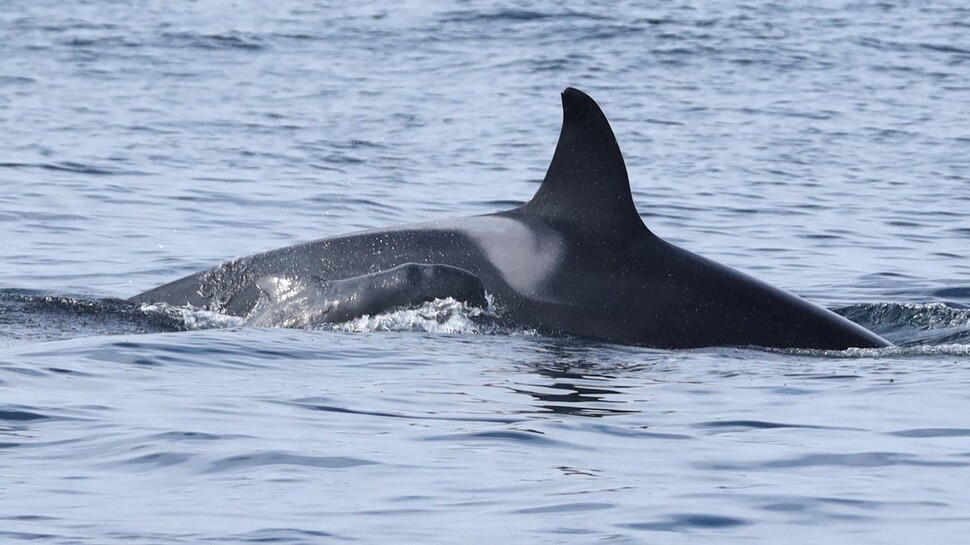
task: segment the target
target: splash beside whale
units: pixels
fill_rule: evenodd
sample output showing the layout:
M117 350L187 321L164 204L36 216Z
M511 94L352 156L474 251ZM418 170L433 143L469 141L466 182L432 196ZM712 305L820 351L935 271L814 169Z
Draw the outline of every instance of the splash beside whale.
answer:
M494 299L495 309L502 317L540 331L567 334L609 342L670 349L722 346L834 349L889 346L889 342L838 315L794 295L668 243L653 234L643 223L634 204L625 165L610 125L598 105L583 92L568 87L562 94L563 124L556 151L540 188L529 202L515 209L485 215L364 231L283 248L232 261L134 296L132 302L190 305L241 317L250 317L273 288L267 278L307 286L345 281L367 283L366 277L409 264L458 268L474 276ZM376 295L378 300L410 302L392 287ZM447 286L436 294L451 295Z

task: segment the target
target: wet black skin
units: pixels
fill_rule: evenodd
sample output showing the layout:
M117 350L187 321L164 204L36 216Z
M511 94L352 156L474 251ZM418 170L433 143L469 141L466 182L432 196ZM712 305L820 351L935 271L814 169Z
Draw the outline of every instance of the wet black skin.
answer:
M250 326L304 327L328 323L339 323L366 315L373 315L399 308L415 307L423 303L449 297L472 306L486 308L487 302L484 287L478 278L468 271L447 265L407 263L390 269L339 280L323 281L316 278L298 281L292 279L269 276L262 278L255 283L262 293L248 320Z
M132 297L132 301L192 305L243 317L251 313L261 294L256 282L266 276L306 281L313 278L326 282L383 271L408 263L449 265L463 269L476 276L493 299L499 315L528 327L612 342L669 349L720 346L835 349L889 346L887 341L840 316L796 296L661 240L644 225L635 208L623 159L609 123L593 99L573 88L563 91L564 120L558 146L543 183L531 201L515 209L493 214L360 232L284 248L236 260Z

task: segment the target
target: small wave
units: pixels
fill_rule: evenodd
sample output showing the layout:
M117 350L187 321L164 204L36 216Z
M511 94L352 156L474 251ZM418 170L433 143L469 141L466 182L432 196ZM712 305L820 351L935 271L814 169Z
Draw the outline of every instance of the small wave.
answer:
M633 529L672 532L682 532L695 529L702 529L706 530L730 528L750 524L748 520L731 517L699 513L670 515L663 520L652 522L633 523L624 525Z
M265 49L267 46L264 39L258 35L249 33L233 32L210 34L202 34L191 32L164 33L163 37L169 45L180 47L186 47L210 50L233 50L231 49L254 51Z
M970 429L962 428L919 428L915 429L909 429L891 432L885 434L899 437L925 439L926 438L957 438L970 437Z
M946 53L951 53L963 56L970 56L970 49L966 48L957 47L951 44L929 43L922 43L918 45L925 50Z
M24 290L0 290L0 325L4 326L0 333L0 344L13 344L32 341L45 341L94 335L105 335L175 331L187 329L181 320L172 320L168 316L144 311L135 304L124 300L110 298L92 299L53 295Z
M904 346L930 345L936 350L948 345L970 349L970 308L963 308L943 303L875 303L856 305L839 309L836 312L853 321L884 336L895 343Z
M555 14L521 9L505 9L489 13L483 13L474 10L464 11L456 11L447 13L441 18L441 22L446 23L468 23L487 22L492 23L497 22L508 21L517 22L541 20L556 16Z
M0 75L0 84L10 85L32 84L37 82L37 80L33 78L21 76Z
M266 528L244 533L227 536L226 541L232 543L290 543L294 544L305 543L316 543L326 538L332 541L338 538L345 541L350 541L350 539L328 532L295 528Z
M932 295L942 298L957 299L964 299L970 301L970 287L950 287L948 288L943 288L932 292ZM967 229L965 234L970 235L970 229Z
M39 169L82 174L103 175L142 175L147 173L139 171L114 169L109 167L92 165L69 161L55 163L30 163L8 162L0 162L0 168L21 169Z
M217 473L252 470L262 466L276 466L307 467L321 469L343 469L357 466L378 464L376 462L361 458L341 456L314 456L276 451L262 451L232 456L213 461L206 473Z
M49 418L48 416L34 411L33 409L28 411L20 407L12 407L4 408L0 407L0 421L17 422L40 420Z
M0 331L0 345L17 344L24 342L39 342L96 335L114 335L169 332L232 327L243 324L243 319L198 309L160 304L137 304L126 300L111 298L86 298L46 294L27 290L8 289L0 291L0 325L4 326Z

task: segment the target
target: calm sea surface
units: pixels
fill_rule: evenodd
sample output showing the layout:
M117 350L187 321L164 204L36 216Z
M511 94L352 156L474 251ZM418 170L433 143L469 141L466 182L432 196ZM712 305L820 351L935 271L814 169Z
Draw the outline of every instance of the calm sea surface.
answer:
M0 4L0 541L62 544L285 543L957 543L970 534L970 47L970 11L963 2L781 2L727 7L722 3L559 3L375 2L364 6L298 1L39 1ZM835 353L790 353L729 349L660 352L484 327L459 309L431 305L323 331L253 329L216 315L141 312L114 301L230 258L358 229L497 211L526 201L538 186L556 144L561 118L559 91L569 85L588 91L608 114L627 160L636 202L648 226L665 239L833 308L901 345L897 348Z

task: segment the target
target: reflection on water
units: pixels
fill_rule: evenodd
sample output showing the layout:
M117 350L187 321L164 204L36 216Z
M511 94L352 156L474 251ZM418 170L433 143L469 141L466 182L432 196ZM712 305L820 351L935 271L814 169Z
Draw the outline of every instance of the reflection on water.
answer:
M620 395L622 387L609 382L606 385L617 389L600 386L589 385L588 383L598 381L609 381L609 377L595 377L574 372L558 370L544 367L536 367L535 371L539 376L551 379L550 383L543 385L533 385L529 387L511 388L515 392L528 395L538 402L538 407L549 412L579 416L599 417L636 412L631 410L602 406L608 404L625 405L625 400L610 399L609 396Z
M562 339L550 339L540 343L535 352L536 359L524 365L523 383L509 386L512 391L530 396L541 411L567 415L598 417L634 413L624 391L635 385L642 386L642 374L638 372L649 368L655 363L650 359L651 350L638 350L597 343L587 343ZM663 352L656 351L656 362L664 361ZM624 384L625 379L631 381L629 385Z

